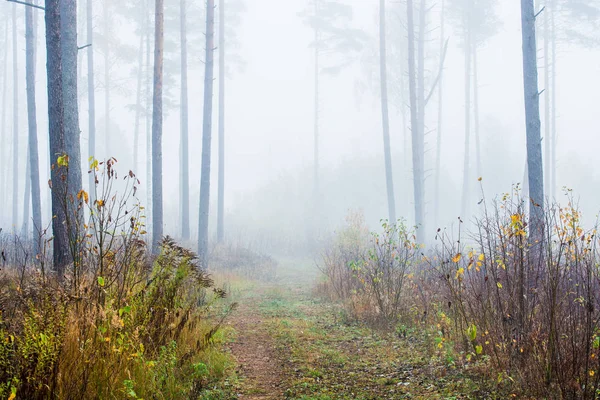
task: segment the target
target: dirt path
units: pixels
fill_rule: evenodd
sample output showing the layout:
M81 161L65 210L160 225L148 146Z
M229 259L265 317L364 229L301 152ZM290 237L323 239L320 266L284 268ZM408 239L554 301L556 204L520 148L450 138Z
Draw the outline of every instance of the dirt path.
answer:
M237 332L235 341L228 345L237 362L238 367L237 374L241 379L242 385L239 395L239 399L279 399L284 398L285 366L282 355L277 352L275 344L265 325L264 317L258 308L258 303L262 290L253 297L241 302L239 307L231 317L229 323Z

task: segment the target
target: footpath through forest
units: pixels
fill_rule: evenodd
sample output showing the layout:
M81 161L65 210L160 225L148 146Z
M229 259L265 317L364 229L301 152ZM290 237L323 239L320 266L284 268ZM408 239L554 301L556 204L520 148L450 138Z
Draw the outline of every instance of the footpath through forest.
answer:
M381 333L364 326L347 321L337 307L312 295L315 273L308 273L306 269L290 270L276 281L269 283L255 283L245 288L236 296L239 306L226 322L233 335L227 346L236 362L235 375L229 398L250 399L316 399L445 399L496 398L493 394L483 390L483 382L474 380L474 374L454 365L453 361L434 355L422 335L399 335L395 332Z

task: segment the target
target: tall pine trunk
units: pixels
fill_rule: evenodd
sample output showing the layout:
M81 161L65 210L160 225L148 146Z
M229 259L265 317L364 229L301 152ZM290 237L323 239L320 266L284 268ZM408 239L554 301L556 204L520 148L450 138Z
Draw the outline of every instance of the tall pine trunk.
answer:
M220 0L219 15L219 48L220 52L219 57L219 158L218 181L218 200L217 223L217 240L220 244L224 239L224 205L225 173L225 0Z
M470 208L470 173L470 155L471 115L471 57L472 53L471 49L470 14L470 10L465 11L464 54L464 66L465 72L464 76L465 82L465 117L464 115L465 131L464 160L463 169L463 187L461 211L461 215L463 219L469 218Z
M396 217L394 190L392 168L389 120L388 98L387 77L387 60L386 37L386 17L385 0L380 0L380 29L379 33L380 55L380 76L381 98L382 122L386 180L389 220L390 224L395 224L397 220Z
M530 233L530 241L534 243L543 239L544 210L544 201L542 153L540 119L536 38L534 5L532 0L521 0L522 41L523 59L524 92L526 123L527 160L530 204L530 215L529 219Z
M60 0L46 0L45 5L47 64L47 80L48 98L53 100L48 102L49 137L51 172L52 189L51 194L53 241L53 263L59 279L63 277L64 269L68 262L69 244L65 222L66 216L65 210L61 204L66 196L66 181L62 178L65 174L65 167L57 164L57 157L65 154L64 127L64 118L61 57Z
M551 29L552 33L551 37L552 55L552 61L551 66L552 70L551 81L551 106L552 110L551 121L552 130L551 134L552 144L552 153L551 157L552 175L551 187L548 189L548 193L554 198L556 197L556 190L557 184L556 180L557 172L557 161L556 157L557 141L557 119L556 98L557 90L556 79L557 69L556 46L557 42L555 21L556 7L556 0L551 0Z
M425 126L425 108L426 104L425 97L425 40L426 18L426 0L421 0L419 12L419 32L417 52L417 106L418 132L415 150L413 154L413 160L415 217L415 224L418 228L417 233L417 242L424 243L424 235L426 230L424 217L425 189L424 162L425 150L424 146Z
M181 139L180 143L181 163L180 183L181 191L181 219L182 239L188 240L190 236L189 205L189 133L188 126L189 122L188 113L188 85L187 44L186 0L180 0L181 38Z
M438 116L436 150L435 179L434 213L434 219L436 226L439 226L440 188L441 162L442 135L443 121L443 67L441 67L439 72L438 93ZM445 40L444 38L445 34L445 1L442 0L441 10L440 33L440 62L441 64L442 53L444 52Z
M8 51L4 51L3 65L2 90L2 107L0 123L0 137L1 143L8 143L7 130L7 107L8 65ZM8 157L8 151L7 146L0 146L0 187L7 187L8 181L8 172L9 168ZM6 210L6 204L8 191L4 191L0 196L0 210ZM7 18L5 22L4 43L8 46L9 19Z
M483 175L482 165L481 150L480 125L479 104L479 92L478 69L478 52L476 43L472 43L473 74L473 108L474 124L475 144L477 172L477 176L480 177Z
M88 159L96 156L96 130L95 89L94 66L94 46L92 46L87 49L87 63L88 75L87 79L88 87L88 144ZM88 43L93 43L93 0L87 0L87 10L86 14L87 20L87 39ZM94 174L90 173L88 176L88 184L90 195L90 200L93 204L96 196L95 189L95 179Z
M29 214L31 206L31 181L30 179L31 173L29 145L27 147L26 169L25 178L25 184L23 200L23 222L21 228L21 236L25 239L29 239L29 220L30 216Z
M105 158L108 158L112 156L110 124L111 119L110 114L110 42L110 13L109 6L110 0L103 0L104 4L103 8L104 16L104 38L105 42L104 55L104 69L105 99L104 97L105 105L105 133L104 131L105 139Z
M18 71L17 28L16 18L17 20L16 4L13 4L12 11L13 59L13 144L13 160L12 164L13 178L13 187L12 220L13 232L16 233L18 221L18 207L19 195L18 191L19 175L19 120Z
M212 117L213 79L214 73L214 0L208 0L206 14L206 42L204 94L203 126L202 145L202 154L200 198L198 245L199 256L202 267L206 268L208 265L208 227L209 217L210 183L211 147Z
M552 166L551 151L552 147L551 134L551 113L550 108L551 104L550 71L550 49L549 14L551 11L548 6L544 10L543 14L544 19L543 24L544 29L543 44L544 74L544 135L543 140L545 152L544 157L544 184L548 189L548 193L551 193L552 171Z
M163 233L163 206L162 173L162 146L163 112L163 63L164 41L164 0L155 0L155 40L154 63L153 109L152 130L152 182L153 188L152 192L153 204L153 248L155 253L157 252L159 243L162 239Z
M313 183L314 185L313 192L315 207L318 201L319 185L319 148L319 140L320 132L319 128L320 116L320 40L319 13L319 0L314 0L315 23L314 32L314 100L313 143L313 160L314 164L313 169L314 179Z
M136 96L135 118L134 131L133 160L133 169L136 174L139 173L139 147L140 125L141 114L142 92L143 69L144 51L145 23L146 19L144 13L140 13L141 19L140 27L141 27L138 50L139 50L137 81Z
M419 104L417 98L417 77L416 66L415 43L415 32L414 15L413 0L407 0L407 19L408 41L408 69L409 91L411 122L412 140L413 168L413 182L415 195L415 199L420 190L420 181L417 177L417 173L419 162L419 122L418 118L419 112ZM417 218L416 203L415 205L415 219Z
M69 207L68 223L71 228L71 239L73 244L77 238L75 236L77 229L73 223L82 223L77 207L76 197L82 186L80 138L77 79L78 59L77 26L77 0L60 0L61 34L61 62L63 79L62 80L64 116L64 136L66 153L69 157L68 180Z
M30 7L26 7L25 13L26 39L26 75L27 97L28 123L28 138L30 175L31 185L31 193L33 221L33 232L34 248L36 256L41 252L40 241L42 228L41 205L38 144L37 129L37 119L35 77L35 68L36 64L35 49L36 38L33 24L33 11Z
M146 228L148 232L153 232L153 223L152 219L153 211L153 200L152 196L153 192L152 175L152 122L151 103L152 83L153 75L151 72L150 50L151 32L151 5L153 0L146 0L146 60L145 62L146 66L145 70L146 76L145 104L146 116L146 198L147 202L146 207Z

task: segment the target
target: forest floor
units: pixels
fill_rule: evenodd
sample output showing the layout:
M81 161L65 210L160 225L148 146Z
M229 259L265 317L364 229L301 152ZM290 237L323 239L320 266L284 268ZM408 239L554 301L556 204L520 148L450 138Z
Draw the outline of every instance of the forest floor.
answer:
M239 306L226 322L231 337L226 345L235 363L227 392L222 398L255 399L439 399L502 398L485 389L488 385L480 378L476 368L470 369L457 366L451 359L438 353L422 334L416 333L401 337L394 332L384 333L372 330L365 326L344 321L338 307L313 296L312 289L316 275L303 270L290 270L273 283L253 283L240 290L235 296Z

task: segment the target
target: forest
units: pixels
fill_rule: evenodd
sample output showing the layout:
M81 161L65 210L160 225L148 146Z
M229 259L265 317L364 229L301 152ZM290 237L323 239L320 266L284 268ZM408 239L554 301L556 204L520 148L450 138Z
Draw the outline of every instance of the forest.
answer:
M596 115L600 97L600 1L590 0L4 0L0 10L0 400L31 399L600 399L600 255Z

